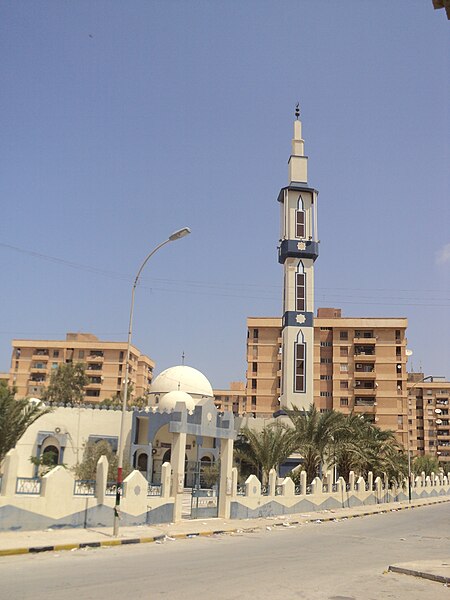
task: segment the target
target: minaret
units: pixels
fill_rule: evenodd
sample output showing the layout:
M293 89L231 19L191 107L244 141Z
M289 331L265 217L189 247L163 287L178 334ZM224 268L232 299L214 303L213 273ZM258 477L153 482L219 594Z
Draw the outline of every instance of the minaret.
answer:
M314 393L313 369L314 365L314 330L313 326L314 304L314 263L318 255L317 218L317 200L318 192L307 185L307 158L304 154L304 142L302 138L302 128L298 103L295 115L292 151L288 164L288 186L281 189L278 198L281 208L281 230L279 252L279 262L283 265L284 273L282 335L282 370L280 406L289 408L293 406L306 409L313 403Z

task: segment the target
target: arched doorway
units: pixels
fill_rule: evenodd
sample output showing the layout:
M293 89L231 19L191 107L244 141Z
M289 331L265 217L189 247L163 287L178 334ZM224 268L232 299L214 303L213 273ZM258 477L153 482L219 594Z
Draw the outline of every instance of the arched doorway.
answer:
M47 445L42 452L42 462L45 466L52 467L57 466L59 462L59 449L54 445Z
M147 474L148 462L148 457L146 453L141 453L138 457L136 466L138 470L146 475Z

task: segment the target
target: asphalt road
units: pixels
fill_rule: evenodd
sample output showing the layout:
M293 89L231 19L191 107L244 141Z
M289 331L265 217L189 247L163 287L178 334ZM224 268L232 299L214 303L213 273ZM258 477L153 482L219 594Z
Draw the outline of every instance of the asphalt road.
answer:
M422 559L450 557L450 506L443 504L424 508L327 523L315 523L296 527L206 538L200 538L104 549L86 549L66 552L4 557L0 559L0 599L5 600L138 600L169 599L198 600L204 596L215 600L248 599L286 600L290 599L323 600L431 600L450 599L450 589L438 583L386 572L388 565Z

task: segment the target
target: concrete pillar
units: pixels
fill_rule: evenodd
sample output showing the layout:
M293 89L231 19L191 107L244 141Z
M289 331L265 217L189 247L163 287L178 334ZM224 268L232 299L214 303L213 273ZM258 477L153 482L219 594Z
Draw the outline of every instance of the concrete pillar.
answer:
M170 498L171 494L172 470L170 462L166 462L162 464L161 473L161 498Z
M218 511L218 517L227 519L230 518L230 513L232 490L233 448L234 444L233 439L221 439L220 444L220 481L219 488Z
M108 460L106 456L102 455L98 461L96 469L96 486L95 493L97 500L98 504L104 504L106 492L106 488L108 476L108 469L109 465Z
M301 495L306 495L307 481L307 476L306 471L301 471L300 475L300 479L301 489L300 491Z
M349 474L349 490L350 492L354 492L355 488L355 475L353 471L350 471Z
M250 475L245 482L246 494L244 494L248 497L261 497L261 483L258 478L254 475Z
M182 516L182 508L184 488L185 466L186 438L186 433L173 433L173 442L171 455L171 459L173 470L173 484L174 506L173 521L176 522L181 520Z
M281 488L282 490L281 495L284 497L294 497L295 495L295 485L292 479L288 477L286 477L281 484Z
M14 495L16 490L16 484L18 464L19 459L17 449L12 449L7 453L3 463L3 471L1 491L1 495L10 497Z
M369 491L373 491L373 472L369 471L367 476L368 482Z
M311 485L311 494L320 494L322 493L323 485L322 481L319 477L315 477Z
M238 476L238 470L235 466L234 468L233 466L231 475L232 479L232 489L231 494L232 498L237 496Z
M382 501L383 487L382 479L378 476L375 480L375 489L377 501L378 504Z
M269 491L268 495L272 497L275 497L276 493L277 475L277 474L276 470L272 468L269 473L269 481L268 485L269 487Z

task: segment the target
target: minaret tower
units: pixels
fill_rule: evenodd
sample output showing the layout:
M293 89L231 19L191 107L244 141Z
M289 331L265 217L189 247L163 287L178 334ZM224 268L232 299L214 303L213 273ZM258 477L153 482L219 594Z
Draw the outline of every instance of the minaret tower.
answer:
M282 335L282 370L280 406L289 408L293 406L306 409L313 403L314 393L313 367L314 363L314 330L313 326L314 304L314 263L318 255L317 218L317 202L318 192L307 185L307 158L304 154L304 142L302 138L302 128L298 103L295 110L294 133L292 144L292 151L288 164L288 186L281 189L278 198L281 208L281 235L279 250L279 262L283 265L284 273Z

